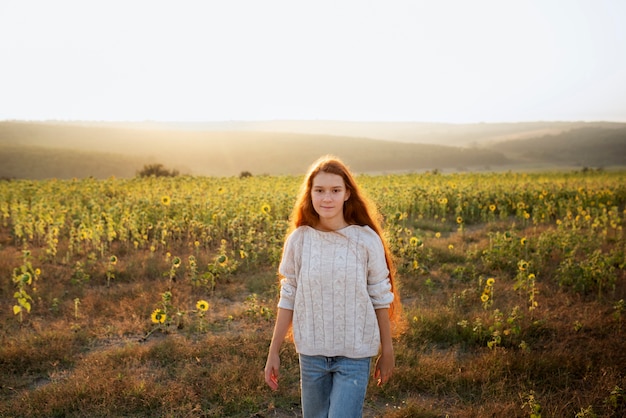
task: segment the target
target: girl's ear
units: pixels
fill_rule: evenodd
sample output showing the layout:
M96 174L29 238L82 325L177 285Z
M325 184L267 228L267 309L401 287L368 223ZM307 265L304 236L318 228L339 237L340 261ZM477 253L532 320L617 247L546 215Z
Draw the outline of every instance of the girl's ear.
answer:
M344 203L345 202L350 198L350 190L346 190L346 195L344 199Z

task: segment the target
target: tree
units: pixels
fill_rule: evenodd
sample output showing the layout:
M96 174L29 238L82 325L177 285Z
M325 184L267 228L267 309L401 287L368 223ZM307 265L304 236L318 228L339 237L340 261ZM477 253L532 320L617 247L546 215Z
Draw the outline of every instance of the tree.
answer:
M163 164L157 163L155 164L150 164L144 165L143 169L136 174L140 177L148 177L152 176L157 177L174 177L180 174L179 173L178 170L169 170L164 167Z

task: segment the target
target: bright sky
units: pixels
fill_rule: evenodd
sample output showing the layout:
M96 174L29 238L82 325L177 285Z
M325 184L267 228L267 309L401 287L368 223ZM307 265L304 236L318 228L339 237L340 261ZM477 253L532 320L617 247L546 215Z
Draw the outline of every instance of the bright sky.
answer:
M373 120L471 123L480 122L551 120L626 120L626 0L195 0L0 0L0 120L145 120L202 121L290 119Z

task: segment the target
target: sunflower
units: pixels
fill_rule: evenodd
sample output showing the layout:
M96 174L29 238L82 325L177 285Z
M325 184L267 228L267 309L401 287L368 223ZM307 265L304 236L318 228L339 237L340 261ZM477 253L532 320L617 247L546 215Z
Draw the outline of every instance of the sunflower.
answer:
M151 319L153 323L157 324L162 323L164 323L167 317L166 313L161 309L155 309L151 315Z
M197 300L196 307L197 309L204 312L208 310L209 308L209 304L207 301L203 300L199 300L198 302Z
M266 215L269 215L271 211L271 206L268 204L263 204L261 208L261 212Z
M456 220L457 224L462 224L463 222L463 218L459 216Z
M418 246L419 241L418 238L413 236L413 237L410 238L410 245L414 247Z
M489 295L488 295L484 293L481 296L481 301L484 303L488 301L489 299Z
M492 212L494 212L496 209L496 205L494 204L490 204L489 206L489 210Z
M109 260L109 263L112 265L116 265L118 260L116 256L114 255L112 255Z
M523 246L525 246L527 241L526 237L524 237L520 239L520 244Z
M161 197L161 203L165 206L169 206L171 202L171 198L169 196L165 195Z
M493 286L495 282L495 279L493 278L489 278L488 280L487 278L486 284L489 286Z

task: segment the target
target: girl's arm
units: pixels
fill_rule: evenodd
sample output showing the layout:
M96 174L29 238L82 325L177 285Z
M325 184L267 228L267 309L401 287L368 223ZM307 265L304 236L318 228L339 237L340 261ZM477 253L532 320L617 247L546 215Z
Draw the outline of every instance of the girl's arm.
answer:
M278 308L278 312L271 342L265 368L265 380L272 390L278 390L278 383L280 363L280 359L279 355L281 346L291 325L293 316L293 311L288 309Z
M374 377L378 380L378 386L381 386L389 380L393 372L395 365L395 357L392 342L391 329L388 308L376 309L376 314L380 332L381 346L381 354L376 362Z

